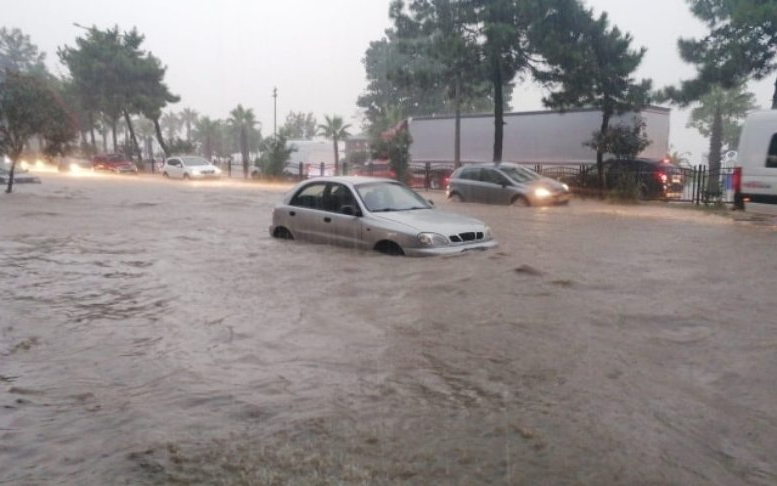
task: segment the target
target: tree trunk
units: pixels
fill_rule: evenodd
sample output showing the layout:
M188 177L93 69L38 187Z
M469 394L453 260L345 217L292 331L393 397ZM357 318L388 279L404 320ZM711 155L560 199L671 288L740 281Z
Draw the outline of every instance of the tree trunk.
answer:
M135 152L138 157L139 164L143 159L141 150L135 135L131 120L128 112L124 109L124 116L129 132Z
M89 126L89 130L91 143L91 147L94 154L97 152L95 139L93 113L90 111L88 114Z
M603 165L603 160L604 152L600 143L598 143L596 153L596 161L599 191L599 197L604 198L605 185ZM609 109L605 108L603 112L602 120L600 128L600 137L603 137L607 132L609 128L609 122L611 117L611 113Z
M503 149L503 138L504 116L503 96L502 69L500 60L498 54L494 53L494 58L492 62L492 80L494 88L494 126L495 132L494 136L493 161L498 164L502 161Z
M158 142L163 151L165 158L169 157L169 151L167 145L165 144L161 129L159 122L159 118L154 116L153 121Z
M333 137L334 152L335 174L335 175L339 175L339 164L338 141L337 137Z
M116 118L112 118L111 123L111 131L112 135L113 151L115 153L117 153L117 133L116 135L117 127L117 120Z
M710 142L708 161L709 169L707 194L714 197L718 195L720 191L720 179L721 163L722 141L723 124L722 119L722 111L720 105L716 106L711 129Z
M461 165L461 111L460 88L460 78L458 75L456 79L454 98L455 96L455 122L454 145L454 167L458 169Z
M8 194L12 193L13 186L14 180L15 169L18 157L14 157L12 160L11 167L9 172L8 181L7 187L5 192Z
M777 78L774 85L775 87L773 95L772 104L772 109L777 109Z
M240 134L240 144L242 159L243 170L244 174L244 178L248 178L248 160L249 156L248 151L248 147L247 130L245 126L242 126Z

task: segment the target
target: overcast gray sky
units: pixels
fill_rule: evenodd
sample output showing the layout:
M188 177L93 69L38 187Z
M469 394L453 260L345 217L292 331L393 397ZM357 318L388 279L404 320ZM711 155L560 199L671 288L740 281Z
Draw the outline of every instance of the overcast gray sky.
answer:
M72 23L103 28L118 25L123 31L135 27L146 36L145 48L159 57L168 68L166 80L172 91L182 97L181 102L171 107L176 112L188 106L212 118L223 118L239 103L254 109L265 134L271 133L273 125L272 87L278 87L277 116L279 126L289 110L311 112L321 119L324 114L339 114L358 126L356 99L366 86L362 59L370 41L379 39L389 25L387 0L135 0L130 2L109 0L0 0L1 26L20 28L46 54L49 67L56 73L64 73L56 54L57 47L74 44L75 37L85 33ZM684 0L585 0L596 12L607 11L613 24L634 36L634 45L649 48L637 77L652 78L657 88L692 76L693 70L680 60L676 47L678 36L702 36L705 28L691 16ZM694 130L685 128L688 112L673 108L670 142L674 150L692 152L692 161L697 164L708 143ZM517 87L513 97L513 110L541 109L542 92L531 80ZM770 106L773 79L750 84L760 106Z

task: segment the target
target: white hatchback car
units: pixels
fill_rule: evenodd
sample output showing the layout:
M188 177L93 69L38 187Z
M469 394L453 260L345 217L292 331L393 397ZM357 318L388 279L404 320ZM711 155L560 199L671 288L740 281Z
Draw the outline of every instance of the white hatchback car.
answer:
M215 166L206 159L198 156L175 156L166 159L162 168L162 174L164 177L184 179L212 179L221 177L221 169Z

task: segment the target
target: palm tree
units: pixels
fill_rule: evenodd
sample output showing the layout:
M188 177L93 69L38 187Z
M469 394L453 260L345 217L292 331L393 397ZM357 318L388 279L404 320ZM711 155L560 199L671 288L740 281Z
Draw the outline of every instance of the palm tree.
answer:
M249 132L253 131L257 121L252 109L246 109L240 103L238 106L230 112L230 117L227 121L235 131L239 133L240 149L242 157L242 163L245 178L248 178L249 154Z
M193 126L198 120L199 116L198 112L194 110L189 108L184 108L181 112L179 116L180 121L186 129L186 140L191 141L192 124Z
M160 121L165 130L168 143L172 143L181 125L180 119L175 113L171 111L163 114Z
M201 145L201 150L204 157L208 159L212 159L215 142L220 133L220 123L216 120L212 120L206 116L198 119L195 123L194 137Z
M349 136L350 134L347 130L351 126L348 124L344 124L342 117L336 115L331 117L325 115L325 123L320 125L319 126L319 134L329 139L333 140L335 168L335 174L339 176L339 163L338 142Z
M146 149L148 158L153 159L152 141L155 134L155 128L153 122L143 117L139 117L136 124L136 131L138 136L143 140L143 144Z

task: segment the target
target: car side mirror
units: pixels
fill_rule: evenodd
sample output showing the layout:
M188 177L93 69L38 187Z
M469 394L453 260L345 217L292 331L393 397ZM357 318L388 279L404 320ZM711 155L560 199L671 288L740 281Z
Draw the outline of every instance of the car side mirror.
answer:
M352 216L358 216L360 215L355 207L351 205L343 205L341 208L341 213L345 215Z

